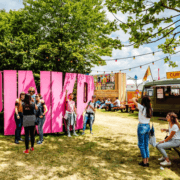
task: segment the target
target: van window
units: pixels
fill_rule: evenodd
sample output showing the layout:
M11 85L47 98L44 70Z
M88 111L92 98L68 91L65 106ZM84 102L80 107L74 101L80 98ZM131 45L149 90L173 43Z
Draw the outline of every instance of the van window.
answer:
M171 94L169 95L174 96L179 96L180 94L180 88L175 87L171 87L171 93L170 91Z
M169 96L173 97L176 96L180 96L180 86L179 85L175 86L177 85L173 86L168 86L164 88L165 96Z
M152 95L153 97L153 91L154 93L153 88L154 87L145 87L144 92L143 90L143 95L147 95L151 97Z
M164 88L162 87L157 87L157 99L163 99L164 97Z

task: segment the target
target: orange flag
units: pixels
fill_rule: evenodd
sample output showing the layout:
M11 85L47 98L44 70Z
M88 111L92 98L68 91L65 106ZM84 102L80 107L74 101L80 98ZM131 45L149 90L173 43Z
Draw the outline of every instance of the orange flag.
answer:
M143 79L143 81L146 81L148 76L151 75L151 71L149 66L148 65L148 69L147 69Z

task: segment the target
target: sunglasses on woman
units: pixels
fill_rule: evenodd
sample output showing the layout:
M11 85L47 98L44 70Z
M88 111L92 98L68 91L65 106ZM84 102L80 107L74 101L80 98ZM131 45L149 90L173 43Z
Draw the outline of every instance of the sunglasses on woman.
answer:
M30 93L31 92L35 92L33 91L27 91Z

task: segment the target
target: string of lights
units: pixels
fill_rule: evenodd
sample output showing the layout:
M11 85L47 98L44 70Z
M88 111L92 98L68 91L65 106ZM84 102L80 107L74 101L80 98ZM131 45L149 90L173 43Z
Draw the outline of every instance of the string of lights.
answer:
M156 54L154 53L160 52L163 50L159 50L157 51L156 51L148 53L138 55L134 56L130 56L121 58L111 59L106 59L103 61L114 61L114 59L116 63L118 59L119 60L120 60L132 58L135 59L137 57L138 57L151 54L154 55ZM176 47L180 47L178 46L174 46L174 50L176 50Z
M130 71L132 69L138 68L138 67L142 68L142 66L145 66L152 63L154 66L154 62L155 62L165 59L166 58L170 59L169 58L168 56L162 58L161 58L157 60L151 61L151 62L140 65L133 67L119 70L109 71L101 71L93 70L91 71L96 71L97 73L100 72L104 72L105 75L105 72L111 72L111 73L115 72L119 72L129 70ZM180 51L175 52L174 54L170 55L169 54L170 57L180 52Z

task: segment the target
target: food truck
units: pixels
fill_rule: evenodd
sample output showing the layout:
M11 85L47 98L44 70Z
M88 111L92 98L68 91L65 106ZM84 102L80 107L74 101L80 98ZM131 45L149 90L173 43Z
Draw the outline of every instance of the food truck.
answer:
M139 102L141 102L142 96L146 94L147 95L150 97L153 110L154 113L158 112L163 113L174 112L180 116L180 79L170 79L166 80L161 80L157 81L149 82L144 85L141 98L140 97Z

